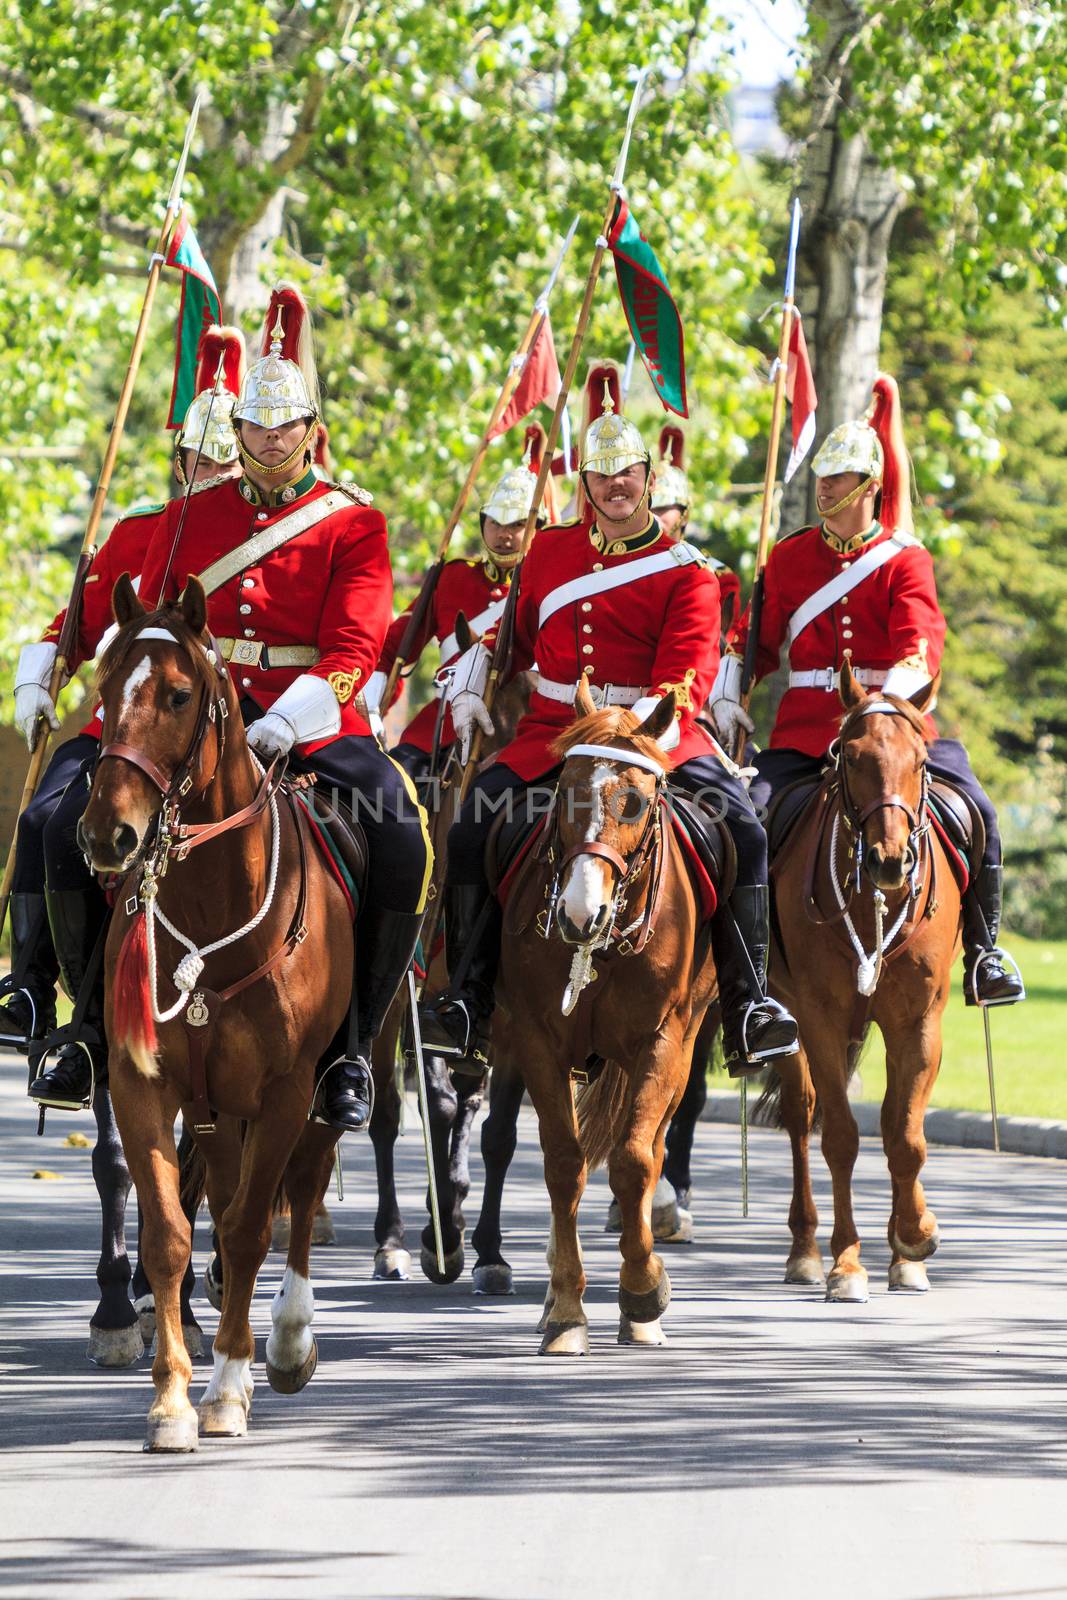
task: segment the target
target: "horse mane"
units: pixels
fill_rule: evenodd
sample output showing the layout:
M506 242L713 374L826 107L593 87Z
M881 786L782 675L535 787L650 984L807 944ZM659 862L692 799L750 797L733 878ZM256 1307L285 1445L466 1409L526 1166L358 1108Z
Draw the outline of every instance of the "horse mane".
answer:
M668 757L655 739L647 735L634 735L641 723L630 708L618 706L599 709L573 723L551 745L552 754L562 761L573 746L580 743L603 743L616 738L624 738L636 751L657 761L667 771L670 765Z
M120 626L101 658L95 674L92 693L97 697L101 697L110 679L123 664L133 644L143 629L154 626L164 627L174 634L176 643L185 647L190 660L193 674L209 693L214 693L217 681L215 669L205 651L202 639L188 625L177 602L170 602L154 611L139 614Z
M862 703L844 715L839 728L839 740L843 743L856 731L856 727L867 713L867 708L871 701L886 701L897 711L927 745L929 741L925 718L908 700L891 693L886 695L876 691Z

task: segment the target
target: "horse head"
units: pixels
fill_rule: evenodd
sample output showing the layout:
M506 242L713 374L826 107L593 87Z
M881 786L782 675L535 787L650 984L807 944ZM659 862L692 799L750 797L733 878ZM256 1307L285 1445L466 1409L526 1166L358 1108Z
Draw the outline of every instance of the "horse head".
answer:
M141 856L164 805L201 795L213 779L221 759L227 713L237 709L227 669L206 630L206 598L199 580L191 577L180 600L150 613L139 600L127 573L115 585L112 602L117 631L99 663L95 687L103 708L101 746L88 804L77 829L78 842L96 872L127 872Z
M927 737L923 718L936 698L939 676L907 699L875 690L869 694L857 683L847 657L840 676L840 695L845 711L838 742L838 774L844 820L856 837L866 871L874 886L884 891L899 890L917 865L920 835L925 822Z
M658 741L675 719L675 696L671 690L642 723L626 708L597 709L583 677L576 696L576 722L554 746L554 752L563 762L556 799L556 825L561 855L561 874L556 909L557 924L565 941L578 944L597 940L609 929L621 897L648 857L646 846L654 836L659 798L670 764Z

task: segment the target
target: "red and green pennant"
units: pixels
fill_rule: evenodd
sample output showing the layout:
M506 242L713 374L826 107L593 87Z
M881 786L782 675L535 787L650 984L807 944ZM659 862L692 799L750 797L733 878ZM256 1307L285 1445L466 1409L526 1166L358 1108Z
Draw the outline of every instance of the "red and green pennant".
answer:
M201 250L187 213L183 211L174 230L165 263L176 268L182 273L182 287L178 321L174 377L167 428L180 429L195 394L198 349L203 332L221 319L221 301L211 270Z
M664 407L683 417L688 417L686 393L683 331L680 315L654 251L641 232L625 200L620 195L608 236L608 243L613 255L620 295L632 338Z

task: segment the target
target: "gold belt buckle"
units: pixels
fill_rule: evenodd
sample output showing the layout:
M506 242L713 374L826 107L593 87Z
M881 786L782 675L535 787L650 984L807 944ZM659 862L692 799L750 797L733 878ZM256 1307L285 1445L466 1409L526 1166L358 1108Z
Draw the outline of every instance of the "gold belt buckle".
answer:
M230 657L231 662L241 665L252 666L259 666L264 647L263 641L235 639Z

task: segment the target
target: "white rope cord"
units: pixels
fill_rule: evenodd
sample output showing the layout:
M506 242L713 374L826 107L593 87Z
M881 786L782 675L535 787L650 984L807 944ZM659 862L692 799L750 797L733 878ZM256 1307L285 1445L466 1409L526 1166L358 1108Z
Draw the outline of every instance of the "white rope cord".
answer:
M909 895L887 937L884 937L885 897L880 889L875 889L874 896L875 919L875 949L871 955L867 954L847 910L847 903L838 881L836 869L839 834L840 812L835 812L831 837L830 864L830 877L839 909L843 914L843 923L858 958L857 991L866 998L874 994L881 974L885 950L892 945L905 922L914 897Z
M276 797L272 795L270 801L272 836L270 869L264 900L258 912L241 929L200 948L172 924L157 905L158 888L154 879L142 880L141 897L145 908L148 968L152 1014L155 1021L161 1023L174 1019L185 1007L204 967L207 956L238 941L252 932L270 911L276 890L280 857L280 828ZM175 941L184 946L187 952L175 969L172 980L179 993L177 1001L166 1011L159 1010L157 986L157 965L155 935L155 917Z

